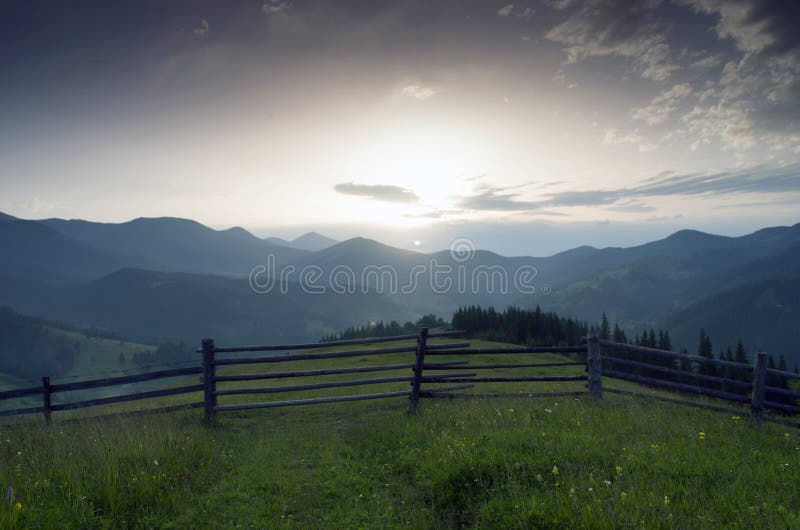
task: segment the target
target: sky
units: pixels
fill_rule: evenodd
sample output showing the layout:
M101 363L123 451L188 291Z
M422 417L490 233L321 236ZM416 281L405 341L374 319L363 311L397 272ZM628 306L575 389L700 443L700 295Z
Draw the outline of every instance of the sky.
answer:
M470 237L481 247L509 254L545 255L582 244L600 246L637 244L689 227L732 236L800 220L800 3L780 0L647 0L431 1L213 0L62 2L33 0L2 2L0 18L0 210L24 218L62 217L119 223L137 217L173 216L191 218L216 228L240 225L260 236L294 237L312 229L340 239L362 235L407 248L442 249L450 238Z

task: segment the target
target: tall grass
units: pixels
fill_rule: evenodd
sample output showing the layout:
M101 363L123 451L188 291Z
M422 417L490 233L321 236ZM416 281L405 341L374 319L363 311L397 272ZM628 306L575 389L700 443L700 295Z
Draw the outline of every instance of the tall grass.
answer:
M798 432L771 426L751 427L746 419L610 396L600 408L584 400L503 399L423 402L420 415L406 416L404 401L352 403L226 415L214 429L202 427L198 411L145 419L4 428L0 453L0 484L14 496L0 503L0 525L4 528L288 527L293 528L599 528L626 527L795 528L800 526L800 438Z

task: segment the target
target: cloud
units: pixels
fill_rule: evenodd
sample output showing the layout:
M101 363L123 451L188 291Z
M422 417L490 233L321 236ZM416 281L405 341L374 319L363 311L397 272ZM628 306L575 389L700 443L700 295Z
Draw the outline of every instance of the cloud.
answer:
M191 31L196 36L200 37L204 37L209 31L209 23L204 19L200 21L200 25Z
M270 0L262 5L261 10L264 15L271 16L287 16L287 12L289 8L289 3L285 1L281 0Z
M497 10L497 15L499 16L503 16L503 17L511 15L512 12L514 8L514 4L509 4Z
M761 166L735 172L730 171L698 175L694 174L676 175L651 181L630 190L635 195L644 196L687 195L749 193L800 193L800 163L785 168L777 169Z
M710 55L696 61L692 62L690 66L693 68L701 69L705 69L712 68L722 63L722 54L716 54L714 55Z
M577 88L580 84L576 82L568 82L564 70L560 67L555 73L552 78L555 83L560 86L563 86L569 89Z
M563 10L568 8L575 4L577 0L544 0L544 3L550 7L559 10Z
M496 12L496 15L502 17L508 17L512 16L515 18L526 20L530 20L535 13L535 9L529 7L521 8L515 10L514 4L508 4L501 8Z
M725 149L742 150L762 146L775 150L786 150L796 153L800 153L800 63L796 68L786 65L782 68L766 65L747 56L738 61L731 61L726 64L717 83L703 92L702 101L681 117L688 131L697 138L696 145L719 140Z
M633 144L638 146L639 152L648 152L657 148L657 145L649 141L640 134L636 128L634 131L625 131L615 128L609 128L604 131L603 143L607 145Z
M523 200L514 190L525 187L532 183L502 188L484 184L476 187L472 195L458 197L454 204L457 210L433 211L415 217L439 218L446 215L470 212L512 212L548 215L566 215L552 209L582 207L603 207L607 210L628 213L648 213L657 209L641 201L655 197L678 197L712 195L773 194L800 195L800 163L783 168L772 168L764 166L755 166L749 169L702 174L679 174L667 171L628 187L605 189L572 190L546 194L538 200Z
M653 207L639 202L633 201L629 201L624 203L618 204L608 207L609 210L626 213L640 213L651 212L657 209Z
M800 18L800 2L776 0L679 0L683 4L689 6L696 12L716 17L715 30L720 40L732 40L742 53L740 58L726 63L718 80L702 93L701 103L682 117L688 131L696 137L693 148L720 140L724 149L739 150L761 147L800 153L800 33L797 29L797 22Z
M574 63L592 56L619 56L632 59L637 70L642 77L658 81L666 80L679 67L671 61L670 48L666 41L663 28L654 19L651 12L660 4L660 0L649 0L633 3L623 0L589 0L562 23L550 29L545 36L549 40L565 45L568 61Z
M333 189L341 194L354 196L365 197L375 200L387 202L408 203L418 202L419 198L413 191L399 186L387 185L372 185L358 184L351 182L336 184Z
M743 52L758 54L763 58L770 57L800 57L800 34L797 30L797 22L800 18L800 3L790 0L681 0L685 4L690 6L697 12L718 16L718 21L715 28L720 39L731 38Z
M649 125L654 125L662 123L678 108L679 103L692 93L692 87L687 83L683 83L675 85L670 89L653 98L650 104L645 107L635 109L633 113L633 119L646 121Z
M440 219L445 217L463 214L465 210L457 209L431 209L431 210L419 213L406 214L402 217L410 218L423 219Z
M757 166L746 170L721 172L706 174L668 174L645 180L632 187L603 190L568 191L550 195L538 204L544 207L556 207L606 205L614 205L623 201L631 201L617 205L623 209L637 203L634 198L674 196L695 196L711 194L716 195L753 193L762 194L800 194L800 164L795 164L784 168L779 169Z
M402 88L401 95L419 100L425 100L435 96L438 92L436 88L415 84L409 85Z
M476 194L460 197L456 202L457 207L465 210L482 211L502 211L506 212L519 211L528 211L542 207L539 201L527 201L517 199L521 195L510 192L530 184L525 184L503 188L492 186L486 184L482 184L475 187Z
M528 7L527 7L514 14L515 17L520 19L529 20L532 18L535 13L535 9Z

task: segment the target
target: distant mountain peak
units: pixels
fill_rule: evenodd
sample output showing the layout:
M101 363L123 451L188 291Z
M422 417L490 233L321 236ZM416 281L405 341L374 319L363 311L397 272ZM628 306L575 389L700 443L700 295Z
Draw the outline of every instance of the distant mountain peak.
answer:
M311 231L300 236L290 241L279 237L268 237L263 239L268 243L287 247L295 249L316 252L334 246L340 242L316 232Z
M251 238L255 237L250 232L243 228L239 226L235 226L227 229L220 230L219 232L223 234L236 235L234 236Z
M185 218L166 216L161 217L138 217L130 221L121 224L162 224L167 223L175 225L186 225L199 226L211 230L210 228L194 220Z
M317 232L312 231L302 235L292 241L291 242L292 246L297 249L315 251L321 250L332 246L338 243L338 241L323 235Z

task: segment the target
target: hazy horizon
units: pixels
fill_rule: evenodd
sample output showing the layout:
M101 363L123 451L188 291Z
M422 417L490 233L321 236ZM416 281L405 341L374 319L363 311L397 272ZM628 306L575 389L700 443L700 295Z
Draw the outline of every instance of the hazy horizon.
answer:
M637 225L613 226L608 222L555 224L533 223L507 225L499 232L496 225L485 226L480 223L446 224L419 228L410 233L405 229L391 229L358 225L347 225L268 227L252 229L239 225L205 226L220 231L236 227L244 228L254 236L265 239L274 237L290 241L310 233L316 233L340 242L359 237L368 238L393 247L427 253L447 250L455 240L468 238L477 249L486 250L505 256L521 256L546 257L578 247L587 246L598 248L636 246L665 238L681 230L698 230L714 235L730 237L744 236L772 226L761 226L753 228L746 224L728 226L725 233L704 227L662 223L655 227L644 227ZM91 222L106 222L76 217L69 220L79 220ZM792 226L800 222L796 221L773 226ZM122 224L131 221L139 217L121 221ZM422 239L409 239L415 236ZM196 219L188 219L203 223Z

